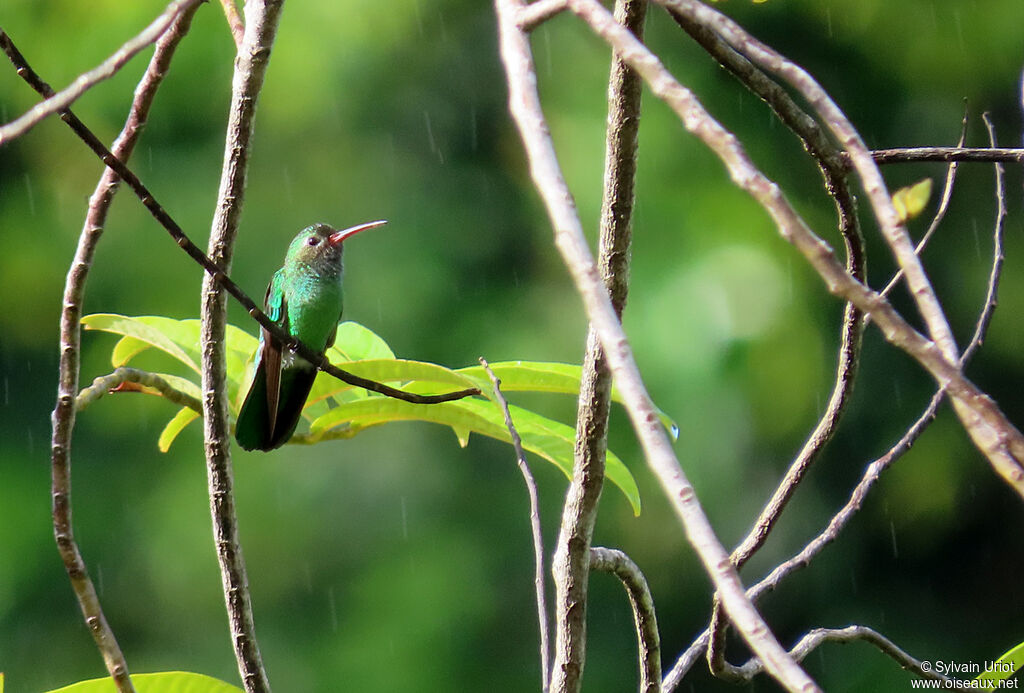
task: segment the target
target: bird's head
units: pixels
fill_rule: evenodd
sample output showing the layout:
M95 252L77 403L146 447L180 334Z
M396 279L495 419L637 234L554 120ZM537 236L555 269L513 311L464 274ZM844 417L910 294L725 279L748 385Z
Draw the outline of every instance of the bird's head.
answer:
M362 231L379 227L387 223L383 220L377 220L340 230L336 230L326 224L319 223L307 227L294 238L289 247L285 261L285 265L305 265L321 271L341 266L343 243L346 239Z

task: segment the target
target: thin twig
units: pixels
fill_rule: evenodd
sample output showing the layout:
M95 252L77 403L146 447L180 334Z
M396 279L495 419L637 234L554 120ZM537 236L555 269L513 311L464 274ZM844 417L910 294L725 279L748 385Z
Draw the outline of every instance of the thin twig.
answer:
M481 394L479 390L474 388L436 395L420 395L404 391L352 374L330 363L325 355L314 350L286 332L283 328L272 321L242 289L197 246L191 240L158 202L134 172L110 152L88 127L68 108L59 115L94 153L126 183L160 225L170 234L175 243L231 294L258 324L298 356L311 363L318 369L348 384L394 398L418 404L431 404L456 400ZM0 46L18 70L18 74L38 92L45 96L54 93L31 68L6 34L0 29Z
M79 387L81 340L81 310L86 282L111 202L118 188L118 178L112 170L105 169L92 195L73 261L67 274L60 321L60 347L57 400L52 416L53 431L51 448L53 523L56 543L84 617L116 687L122 693L134 691L124 656L106 619L73 532L71 484L71 444L76 412L75 398ZM179 14L157 43L149 64L135 91L128 117L112 148L123 161L128 159L142 131L157 90L164 77L177 45L187 32L198 4ZM0 43L9 55L18 53L1 29ZM52 94L52 89L40 80L43 90Z
M639 693L661 693L660 638L653 599L646 580L639 568L626 554L619 550L600 547L592 547L589 552L591 570L611 573L619 578L627 592L633 614L635 628L637 633L640 677Z
M915 247L915 253L920 254L938 228L944 218L950 203L959 164L958 160L953 160L948 163L943 189L938 208L927 230ZM879 294L886 297L903 276L903 271L900 267ZM965 142L968 124L968 116L966 110L962 122L962 128L957 147L962 147Z
M543 537L539 512L539 501L536 483L528 464L519 434L514 425L508 404L501 390L501 381L494 373L485 359L481 356L479 360L491 381L496 400L501 408L516 456L518 466L528 491L532 539L534 547L535 571L535 585L540 643L541 679L541 688L545 693L549 690L550 674L550 631L545 593Z
M237 49L241 48L244 37L245 28L242 20L239 14L235 0L221 0L221 4L231 33Z
M908 450L933 420L944 395L941 389L934 394L925 409L893 447L868 465L846 503L833 517L824 529L795 555L775 568L764 578L748 590L748 595L755 603L765 594L777 588L781 581L800 568L806 567L817 554L836 539L861 507L867 495L885 470ZM961 366L965 365L983 341L995 307L1003 260L1003 237L1006 212L1004 179L1002 167L996 164L996 185L997 211L993 235L993 260L984 304L977 320L974 333L961 358ZM682 679L709 644L710 632L706 629L677 660L663 682L665 693L674 691Z
M658 59L630 34L615 23L610 14L593 0L570 0L570 9L587 20L593 30L613 46L615 51L642 75L654 93L675 111L686 128L695 134L720 157L737 186L748 192L771 216L782 237L798 249L822 278L830 292L853 303L871 317L888 341L915 358L951 396L959 418L978 449L987 457L993 468L1019 495L1024 496L1024 436L1006 417L994 400L967 379L956 360L951 361L936 344L919 333L882 297L851 276L836 259L833 249L815 234L782 194L779 188L754 166L736 138L711 117L695 97L668 73ZM675 3L681 0L658 0Z
M877 165L919 162L985 162L1024 163L1024 148L967 148L959 147L920 147L871 150L870 155Z
M80 411L106 394L120 387L125 383L131 383L157 390L159 394L173 403L186 407L202 414L202 402L197 398L176 388L165 379L153 373L138 369L126 367L120 367L108 375L96 377L90 386L81 390L76 397L75 404L76 413Z
M225 339L227 320L227 299L222 285L213 274L205 274L202 283L200 337L204 435L210 506L215 543L234 651L241 677L247 693L269 693L270 689L255 631L247 573L241 545L234 498L229 409L227 400ZM220 187L209 240L208 255L217 268L226 273L230 268L244 197L249 156L252 144L256 110L279 22L284 0L250 0L246 5L246 27L235 65Z
M162 14L135 37L126 42L112 55L97 67L79 76L66 88L60 92L51 94L47 99L37 104L20 117L0 127L0 146L26 132L47 117L65 109L97 83L113 76L133 57L139 52L156 41L165 31L180 13L202 0L175 0L170 3Z
M740 579L704 513L695 492L677 460L638 369L629 344L591 254L568 187L561 172L537 93L535 72L527 35L516 24L517 14L524 5L518 0L495 0L499 26L499 45L509 87L509 108L523 141L535 186L543 200L554 231L555 242L583 300L589 321L597 332L649 466L653 470L683 525L686 535L723 599L727 612L754 651L766 660L769 672L789 688L803 691L820 690L783 649L746 596ZM570 10L602 13L602 24L621 32L646 53L646 49L597 2L582 3L570 0ZM628 63L643 74L638 64Z
M552 689L558 693L575 692L580 689L586 654L587 608L591 544L604 478L612 377L596 331L591 326L588 330L578 403L573 471L564 504L552 567L555 580L556 618L554 667L552 671ZM609 78L605 165L597 263L614 308L620 319L627 298L631 236L642 86L640 76L613 55ZM616 0L615 19L641 40L647 7L647 0Z
M801 661L815 649L825 643L831 642L844 644L857 641L863 641L875 646L880 651L894 660L904 669L921 678L946 682L952 679L935 671L930 667L922 666L922 662L911 656L886 637L866 626L852 625L841 629L817 628L806 634L790 651L795 660ZM759 660L753 659L737 669L740 680L749 681L764 669Z

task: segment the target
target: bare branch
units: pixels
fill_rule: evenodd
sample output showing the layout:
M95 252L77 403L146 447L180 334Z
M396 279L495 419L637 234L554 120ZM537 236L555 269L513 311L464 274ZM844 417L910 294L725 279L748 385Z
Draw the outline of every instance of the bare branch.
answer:
M967 148L959 147L924 147L872 150L870 154L875 163L879 165L918 162L987 162L1024 163L1024 149L1018 148Z
M233 491L233 475L230 448L230 425L226 389L225 337L227 318L227 304L224 289L212 273L203 278L200 334L204 435L210 506L216 547L233 646L241 677L247 693L269 693L270 689L255 632L247 574L241 545ZM256 110L279 21L284 0L250 0L246 5L246 30L236 59L221 181L208 247L208 256L224 274L229 270L244 197L249 155L252 143Z
M989 460L996 471L1024 498L1024 437L1009 421L993 400L965 377L957 362L949 360L939 348L909 325L886 300L849 274L836 259L830 246L815 235L784 197L776 184L765 177L751 162L737 140L706 112L690 91L681 86L642 44L615 23L602 7L599 12L591 0L570 0L570 8L588 21L592 29L613 46L617 53L642 75L657 96L666 102L679 116L685 127L702 139L722 160L737 185L751 194L771 216L781 235L801 252L824 280L829 291L853 303L872 318L887 340L916 359L952 397L958 416L977 447ZM658 0L676 4L682 0Z
M421 395L397 389L353 374L329 363L325 355L316 351L286 332L281 326L274 323L238 285L189 238L136 175L100 141L92 131L69 109L65 109L59 115L80 139L111 169L125 182L159 224L170 234L175 243L234 297L258 324L297 355L314 365L317 369L349 384L390 397L417 404L430 404L452 401L481 394L479 390L474 388L436 395ZM0 29L0 47L16 67L19 75L40 94L47 96L53 93L51 88L34 72L6 34Z
M242 20L239 14L235 0L221 0L221 4L233 38L237 49L241 48L244 37L245 28Z
M585 663L590 549L604 478L612 377L596 332L591 326L588 330L578 403L573 472L566 496L552 568L556 590L556 638L552 688L558 692L579 690ZM642 83L638 75L613 55L609 76L605 166L597 262L616 313L620 318L627 297L631 235ZM616 0L614 19L641 39L648 0Z
M537 0L521 8L516 19L520 28L526 32L531 32L546 21L565 10L567 5L566 0Z
M640 680L639 693L661 693L660 639L653 600L646 580L639 568L626 554L619 550L600 547L592 547L589 552L591 570L611 573L618 577L626 590L632 609L638 641Z
M75 400L75 410L79 412L106 394L121 387L126 383L130 383L157 390L159 394L174 403L188 408L202 414L202 404L199 399L176 388L163 378L153 373L133 368L119 367L113 373L95 378L92 384L79 392Z
M1024 497L1024 437L1006 418L993 401L965 378L957 365L958 351L951 330L907 233L896 213L880 173L859 135L836 104L807 72L751 36L728 17L694 0L658 0L712 29L754 62L785 80L804 96L843 146L860 178L887 242L905 273L910 292L928 328L932 342L915 333L904 333L903 326L913 330L883 299L859 283L849 284L850 277L829 276L835 269L832 253L799 219L784 223L777 217L775 221L786 236L788 224L796 222L799 228L789 229L788 236L805 254L829 285L830 290L854 302L871 315L889 340L919 360L952 395L952 404L965 429L978 449L985 454L996 471ZM782 195L765 186L762 203L770 213L769 198ZM855 301L835 280L862 296ZM761 187L763 177L758 172L751 190ZM888 326L882 323L882 314L897 321ZM878 308L872 311L869 304L878 302ZM734 180L747 187L734 172ZM796 215L790 207L785 214Z
M811 631L802 638L790 652L797 661L801 661L816 648L825 643L831 642L843 644L858 641L863 641L875 646L884 654L892 658L903 668L921 678L942 681L951 681L948 677L923 666L921 662L904 651L887 638L869 627L856 625L840 629L818 628ZM753 659L741 667L736 668L740 680L748 681L761 672L763 668L759 660Z
M508 404L500 388L502 382L494 373L485 359L481 356L479 361L491 380L495 397L502 410L506 427L510 435L519 468L528 491L530 510L531 530L535 557L535 586L540 637L540 652L542 689L545 693L549 690L550 672L550 642L545 591L543 539L540 519L538 494L535 481L526 459L519 434L514 425Z
M944 395L940 388L933 396L926 408L891 449L868 465L845 505L833 516L826 528L795 555L775 568L764 578L748 590L748 595L755 603L766 593L772 591L791 573L807 565L826 546L834 541L861 507L867 495L884 471L908 450L933 420ZM962 367L982 343L995 306L1003 259L1003 232L1006 213L1004 184L1002 166L996 165L996 179L997 212L993 235L993 260L984 303L972 337L961 358ZM673 692L694 663L709 646L710 630L705 630L677 660L663 682L665 693ZM990 138L994 141L994 135L990 129Z
M118 188L118 178L112 170L105 169L90 200L86 217L72 264L67 274L60 323L60 348L57 401L52 416L53 433L51 446L53 523L56 543L84 617L98 647L113 681L121 693L134 691L124 656L106 619L73 532L71 484L71 444L77 406L75 400L80 378L81 310L85 287L97 244L102 234L110 204ZM147 69L137 87L125 125L112 147L120 159L128 160L145 124L151 104L167 70L177 45L187 32L198 3L179 13L158 42ZM0 29L0 45L8 55L22 58L5 33ZM54 93L50 87L37 78L40 87L47 95Z
M111 56L97 67L79 76L66 88L60 92L49 95L46 100L36 105L20 117L0 127L0 146L26 132L47 117L67 108L94 85L113 76L136 54L157 40L166 30L179 14L191 6L198 4L201 0L173 0L160 16L135 37L125 43Z
M523 4L516 0L496 0L501 55L509 84L509 107L524 143L534 183L545 204L554 230L555 242L583 300L589 320L597 332L648 462L681 520L687 535L716 587L721 591L727 612L753 649L766 660L769 672L791 689L810 691L819 688L785 652L744 593L739 577L701 508L695 492L676 459L639 372L629 344L588 247L570 192L562 176L536 91L536 78L527 35L518 28L515 17ZM569 7L576 13L596 16L602 28L613 27L645 52L641 44L598 3L570 0ZM643 75L641 66L627 59L632 67Z
M799 137L808 153L816 160L823 175L825 188L835 202L839 230L846 247L846 271L862 282L865 277L865 251L855 201L846 177L846 169L839 152L817 123L798 106L785 90L722 40L718 35L686 16L668 9L673 19L719 63L731 72L750 90L764 100L786 126ZM749 533L731 555L737 570L761 547L807 471L834 433L853 387L864 326L861 311L847 302L842 323L835 383L826 409ZM716 595L711 622L712 636L707 654L711 670L716 673L728 670L723 656L727 623Z

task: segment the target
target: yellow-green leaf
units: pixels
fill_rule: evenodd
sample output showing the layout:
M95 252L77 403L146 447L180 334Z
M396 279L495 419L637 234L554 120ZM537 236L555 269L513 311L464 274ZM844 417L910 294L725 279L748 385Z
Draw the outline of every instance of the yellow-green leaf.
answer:
M161 452L167 452L173 442L183 429L190 423L199 417L198 413L187 407L183 407L178 412L168 423L160 434L158 441L158 447Z
M906 222L919 216L924 210L930 198L933 184L931 178L926 178L913 185L898 189L892 196L892 201L901 222Z
M200 674L184 672L161 672L146 674L135 674L130 677L137 693L242 693L242 689L222 681ZM79 682L48 693L116 693L117 689L110 677Z
M501 412L495 403L480 399L467 399L432 405L419 405L384 397L371 397L358 401L339 405L314 421L311 426L311 433L314 437L340 425L347 424L352 434L369 427L395 421L418 420L450 426L461 441L468 439L468 432L477 433L510 443L510 437ZM575 432L573 428L530 411L514 406L510 407L514 424L522 440L524 449L551 461L571 478ZM625 494L636 514L640 512L639 492L634 479L622 461L613 452L608 451L606 465L607 477Z
M975 680L984 684L979 690L998 690L999 682L1009 679L1024 666L1024 641L1009 650L994 662L987 664L988 669L979 675Z

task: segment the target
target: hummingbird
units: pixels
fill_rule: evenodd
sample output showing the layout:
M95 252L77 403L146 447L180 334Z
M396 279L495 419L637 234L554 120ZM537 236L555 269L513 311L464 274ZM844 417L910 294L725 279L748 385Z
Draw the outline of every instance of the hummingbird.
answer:
M343 308L342 264L343 242L357 233L385 225L386 221L378 220L339 230L322 223L312 225L299 232L289 245L283 266L275 273L267 289L265 300L265 313L286 332L321 354L333 344ZM266 330L262 328L257 352L255 374L237 419L235 437L243 449L268 451L280 447L293 435L317 373L317 368L284 346Z

